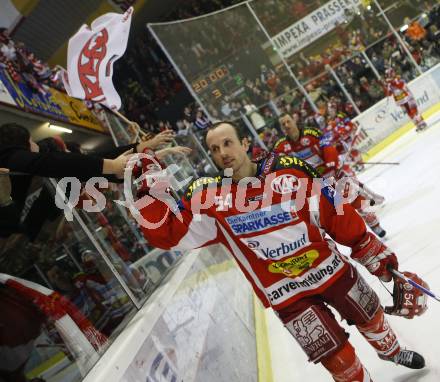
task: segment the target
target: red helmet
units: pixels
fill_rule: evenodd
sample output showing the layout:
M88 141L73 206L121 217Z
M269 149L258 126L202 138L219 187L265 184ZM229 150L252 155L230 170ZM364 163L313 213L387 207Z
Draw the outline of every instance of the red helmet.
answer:
M427 296L423 292L406 281L396 276L394 280L393 301L394 305L390 307L385 307L385 312L392 315L401 316L408 319L412 319L413 317L422 315L427 309ZM428 284L415 274L408 272L402 272L408 278L427 289L429 289Z

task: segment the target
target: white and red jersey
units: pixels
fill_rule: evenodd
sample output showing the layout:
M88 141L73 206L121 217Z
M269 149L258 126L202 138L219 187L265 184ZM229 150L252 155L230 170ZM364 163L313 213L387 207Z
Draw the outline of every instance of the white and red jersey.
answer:
M351 120L346 114L342 113L338 113L335 118L329 120L327 126L325 130L331 137L331 142L336 148L340 154L344 154L352 147L353 143L357 130L357 125L351 121Z
M408 88L406 82L398 76L394 78L386 80L386 86L385 91L387 96L393 96L396 103L399 106L411 101L414 97Z
M300 136L297 141L294 142L287 137L282 138L275 143L273 150L276 154L293 155L299 157L315 168L321 175L333 170L338 166L338 154L335 147L333 146L329 134L323 134L320 130L312 128L306 128L301 130Z
M417 102L413 95L407 86L406 82L398 76L393 77L392 74L386 81L386 86L385 91L387 96L392 95L397 105L401 106L412 120L416 126L416 131L424 130L427 126L426 122L423 118L419 111L417 106Z
M302 298L321 293L343 275L348 266L347 259L339 253L333 241L325 239L326 232L339 243L352 247L364 237L366 230L363 220L350 205L343 204L339 215L336 211L334 189L323 184L317 172L304 161L296 157L271 155L257 163L257 173L253 183L235 184L232 180L221 175L213 178L200 178L190 185L174 214L165 202L146 195L148 206L141 209L141 216L152 224L162 222L155 228L141 228L150 245L169 250L188 250L214 243L221 243L228 248L264 306L279 310ZM140 199L139 203L145 203L146 199ZM154 186L149 193L154 194ZM317 191L322 187L322 192Z

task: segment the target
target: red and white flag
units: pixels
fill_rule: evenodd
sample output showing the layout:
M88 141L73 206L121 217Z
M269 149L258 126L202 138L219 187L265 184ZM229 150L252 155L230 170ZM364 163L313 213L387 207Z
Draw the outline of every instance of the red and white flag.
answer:
M113 84L112 78L113 70L113 63L123 55L126 49L133 10L131 6L124 14L108 13L94 20L90 27L84 24L75 35L70 38L68 45L67 72L63 72L63 82L66 90L69 95L76 98L102 103L112 109L120 110L121 100Z

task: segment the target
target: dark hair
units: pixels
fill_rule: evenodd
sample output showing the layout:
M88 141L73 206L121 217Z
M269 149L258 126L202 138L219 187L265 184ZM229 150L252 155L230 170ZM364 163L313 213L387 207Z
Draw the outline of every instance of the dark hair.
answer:
M20 146L30 150L30 143L29 145L30 134L28 130L24 127L18 124L14 123L9 123L7 124L3 124L0 128L0 146Z
M241 126L236 123L232 121L224 120L226 121L220 121L216 122L209 127L205 135L205 141L206 143L206 138L209 132L224 124L230 125L234 130L240 142L245 138L247 138L247 134L246 134Z
M41 140L37 142L41 153L54 152L61 152L63 151L59 146L54 138L50 137Z
M70 141L66 141L65 144L68 150L73 153L81 153L81 145L76 142Z

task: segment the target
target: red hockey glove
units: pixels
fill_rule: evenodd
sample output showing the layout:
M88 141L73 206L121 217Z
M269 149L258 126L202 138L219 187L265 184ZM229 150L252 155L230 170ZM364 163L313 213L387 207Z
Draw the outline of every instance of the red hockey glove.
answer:
M147 194L148 194L153 182L152 179L152 175L157 173L161 171L163 167L162 165L155 155L154 151L146 148L140 153L142 157L137 162L133 167L133 171L132 173L136 181L134 181L137 191L137 195L139 198Z
M365 266L370 273L376 276L383 281L391 281L392 275L387 268L389 266L394 269L398 269L398 262L395 254L388 249L374 234L368 232L360 242L356 246L352 248L352 253L351 258Z
M412 285L401 278L394 276L393 302L393 306L385 307L385 311L387 314L399 316L409 319L411 319L415 316L421 316L427 309L427 295L420 290L412 286ZM404 275L429 290L429 285L414 273L407 272L403 272Z

